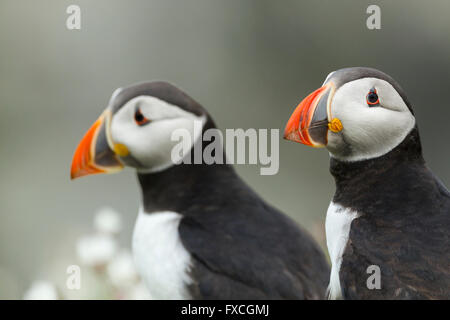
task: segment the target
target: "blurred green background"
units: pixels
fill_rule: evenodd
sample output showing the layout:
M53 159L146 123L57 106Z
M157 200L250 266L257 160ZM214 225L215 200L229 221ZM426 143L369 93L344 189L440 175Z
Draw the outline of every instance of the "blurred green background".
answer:
M0 298L20 298L32 279L64 278L67 264L74 263L74 246L79 235L91 231L93 211L107 204L124 213L124 230L120 238L124 246L129 246L140 197L134 173L130 169L116 175L89 177L74 181L69 181L69 169L73 152L83 134L102 111L115 88L142 80L164 79L176 83L207 108L221 128L282 128L296 105L306 95L320 86L329 72L347 66L371 66L385 71L401 83L414 107L428 164L448 187L450 183L450 105L447 100L450 84L450 1L338 1L186 0L134 1L117 0L65 1L1 0L0 8ZM328 153L323 150L314 150L288 141L280 141L280 172L273 176L259 176L259 166L236 166L242 177L266 199L301 223L323 241L322 225L327 207L334 190L334 183L328 171ZM369 4L378 4L382 11L382 29L374 31L366 29L366 9ZM81 7L81 31L66 30L66 7L74 3Z

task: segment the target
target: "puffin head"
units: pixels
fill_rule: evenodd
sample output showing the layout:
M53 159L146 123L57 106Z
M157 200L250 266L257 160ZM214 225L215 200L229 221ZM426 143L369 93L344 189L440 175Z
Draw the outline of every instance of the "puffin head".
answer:
M71 179L93 174L118 172L126 165L135 168L140 172L154 172L164 170L172 165L171 150L178 143L171 138L173 130L182 128L188 130L191 135L193 145L201 133L194 130L194 122L199 120L203 127L208 117L206 110L199 104L175 86L165 82L145 82L118 89L114 92L106 109L83 137L74 154L71 169Z
M394 79L382 72L375 69L362 67L355 67L337 70L328 75L322 87L307 96L297 107L286 125L284 138L314 147L326 147L334 158L344 161L356 161L374 158L384 155L400 144L415 127L415 118L413 112L404 92Z

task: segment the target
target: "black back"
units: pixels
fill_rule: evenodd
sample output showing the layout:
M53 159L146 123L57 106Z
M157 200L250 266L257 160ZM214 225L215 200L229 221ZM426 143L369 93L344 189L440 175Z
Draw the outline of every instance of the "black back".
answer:
M157 174L139 176L143 191L145 210L150 213L162 210L172 210L183 215L179 228L182 242L193 258L194 264L192 275L196 282L191 288L191 292L195 298L208 299L320 299L324 297L329 275L329 269L322 251L308 234L302 230L290 219L266 203L249 188L236 174L232 168L226 165L179 165Z
M401 144L384 156L374 159L350 163L331 159L331 171L336 181L336 191L333 201L343 206L357 211L361 216L353 220L340 271L340 279L344 297L350 299L450 299L450 194L443 184L436 178L426 165L422 155L418 131L415 127ZM366 282L370 275L366 271L369 265L376 265L380 267L381 275L381 290L368 290Z

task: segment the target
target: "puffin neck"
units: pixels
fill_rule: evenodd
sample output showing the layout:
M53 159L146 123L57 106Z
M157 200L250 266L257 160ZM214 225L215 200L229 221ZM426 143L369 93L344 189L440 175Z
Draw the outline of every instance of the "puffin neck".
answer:
M407 136L402 143L386 154L380 157L361 161L349 162L340 161L332 157L330 161L330 171L335 180L336 186L336 192L333 201L337 202L345 200L355 203L352 199L360 198L361 187L370 188L375 186L379 187L385 184L391 184L396 182L391 178L399 172L403 172L407 171L411 168L419 166L424 166L425 162L423 158L419 135L417 127L415 127Z
M204 164L182 164L175 165L161 172L144 174L138 174L138 179L141 187L143 208L149 213L157 211L172 211L179 212L183 211L185 204L190 202L195 198L202 194L206 195L214 189L218 187L217 183L221 181L227 181L230 177L235 175L234 169L230 166L225 164L214 164L210 165Z
M142 201L145 212L168 211L182 212L187 203L190 203L194 197L207 194L214 188L221 188L223 193L228 191L221 187L217 184L234 178L236 175L234 170L230 165L225 164L226 156L223 150L223 164L213 164L209 165L202 162L201 164L194 164L194 150L195 146L192 147L190 154L186 156L191 158L190 164L182 163L178 165L174 165L162 171L150 173L137 173L142 192ZM204 126L202 134L210 128L215 128L214 122L209 116ZM203 155L203 150L210 142L200 138L195 145L201 144L201 150Z

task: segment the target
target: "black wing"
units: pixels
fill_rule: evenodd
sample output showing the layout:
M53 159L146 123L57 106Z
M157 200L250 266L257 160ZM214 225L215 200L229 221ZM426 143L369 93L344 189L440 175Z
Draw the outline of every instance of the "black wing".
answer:
M183 244L193 257L192 275L196 282L190 287L194 298L209 299L320 299L324 298L329 275L329 268L322 251L310 236L299 228L292 220L267 205L256 197L243 201L231 199L219 208L214 208L214 213L206 214L203 209L198 215L191 213L182 219L179 230Z
M341 284L344 289L344 297L350 299L450 299L450 194L443 184L433 176L431 180L435 188L431 188L429 184L422 183L423 189L418 187L422 195L428 193L426 198L431 200L411 206L404 204L405 209L398 215L388 211L381 217L367 215L354 220L352 224L348 243L343 258L340 274ZM376 265L380 267L381 275L381 289L368 290L366 283L370 275L366 271L369 265Z

